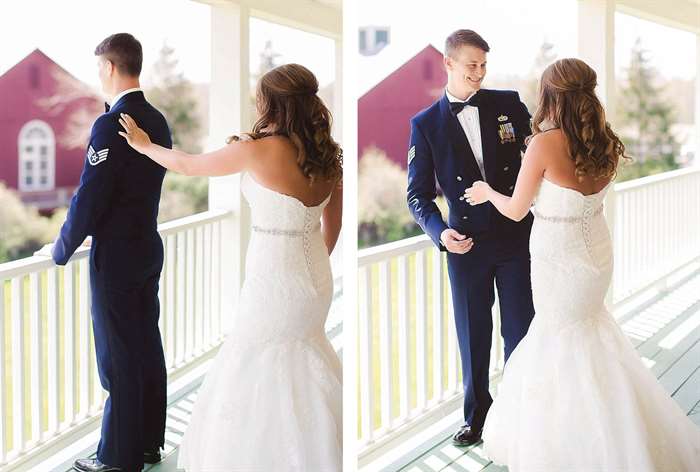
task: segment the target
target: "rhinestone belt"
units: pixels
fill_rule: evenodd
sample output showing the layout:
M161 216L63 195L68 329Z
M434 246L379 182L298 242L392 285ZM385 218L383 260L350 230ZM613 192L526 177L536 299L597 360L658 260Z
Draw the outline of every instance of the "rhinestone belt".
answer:
M601 205L594 210L594 211L586 213L589 210L584 211L584 217L569 217L551 216L547 216L540 214L537 210L533 208L532 212L535 217L543 220L558 223L573 223L585 220L587 218L600 214L603 210L603 205Z
M259 233L275 235L281 236L300 237L304 236L304 231L298 230L288 230L278 229L262 228L253 224L252 230Z

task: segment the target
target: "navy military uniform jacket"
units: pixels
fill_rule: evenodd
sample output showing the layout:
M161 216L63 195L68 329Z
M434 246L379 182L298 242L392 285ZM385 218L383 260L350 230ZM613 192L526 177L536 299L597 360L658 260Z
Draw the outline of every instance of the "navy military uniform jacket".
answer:
M168 148L172 147L171 137L167 123L161 113L148 103L141 91L134 91L123 96L110 111L100 116L93 125L79 186L71 201L67 218L54 245L53 258L57 264L64 265L88 235L93 236L93 243L110 240L130 240L157 236L157 215L165 169L151 160L135 151L118 132L123 131L118 123L119 113L129 113L149 135L153 142ZM129 257L149 256L131 253Z
M118 467L127 472L143 470L144 451L153 451L164 444L167 390L166 367L158 324L160 310L158 296L160 275L163 263L163 245L157 230L157 214L165 168L134 150L118 132L122 129L118 121L120 113L128 113L150 137L154 143L171 148L171 135L163 115L147 102L141 91L130 91L121 97L108 112L99 117L93 126L79 187L72 199L67 218L54 245L53 258L57 264L66 264L76 249L89 234L93 236L90 254L90 277L92 318L98 371L102 387L109 393L105 405L97 457L102 463Z
M451 111L447 97L444 93L439 100L412 118L408 158L408 205L415 220L441 250L446 250L440 241L441 232L449 227L469 237L473 237L475 242L501 237L512 238L528 238L533 216L529 214L520 222L515 222L501 215L490 202L472 207L463 197L464 190L483 178L467 138L458 119ZM497 191L506 195L512 195L521 163L521 155L526 137L531 134L530 117L526 107L520 100L517 92L482 89L472 99L478 107L485 174L485 180ZM449 205L449 215L446 223L434 201L437 195L436 179Z

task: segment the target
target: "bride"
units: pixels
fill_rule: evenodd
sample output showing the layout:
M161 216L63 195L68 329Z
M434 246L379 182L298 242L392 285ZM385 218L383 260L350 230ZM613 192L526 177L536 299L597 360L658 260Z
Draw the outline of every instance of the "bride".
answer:
M606 122L604 111L594 92L597 74L578 59L562 59L549 66L542 75L538 110L533 120L534 134L528 147L512 198L499 193L480 181L464 192L472 206L489 201L499 212L516 221L524 218L536 197L533 211L535 218L530 241L533 298L536 314L528 332L506 364L498 395L488 414L483 435L485 453L496 463L507 465L510 471L690 472L700 470L700 431L654 378L605 307L604 299L611 280L613 259L611 239L602 210L604 198L615 175L619 160L624 157L624 146ZM544 130L546 121L553 126Z
M252 210L252 233L246 259L246 274L234 323L201 388L179 453L178 467L191 471L341 471L342 438L341 407L342 390L340 362L325 334L324 326L333 294L329 257L339 237L342 205L342 151L331 135L331 115L318 96L318 81L308 69L294 63L272 69L259 80L256 93L258 119L245 139L232 138L226 148L196 156L156 146L127 114L119 120L126 131L120 132L132 147L164 167L182 174L216 176L242 172L241 189Z

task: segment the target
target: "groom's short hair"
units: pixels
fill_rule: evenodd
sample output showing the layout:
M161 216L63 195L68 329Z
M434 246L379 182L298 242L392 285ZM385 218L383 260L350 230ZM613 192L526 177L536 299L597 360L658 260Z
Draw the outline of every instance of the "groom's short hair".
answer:
M488 44L479 34L472 30L466 29L460 29L455 31L448 36L445 42L445 50L444 52L445 56L450 56L458 49L462 46L468 45L479 48L485 52L489 52L490 48Z
M118 71L123 74L134 77L138 77L141 73L143 56L141 43L132 35L128 33L118 33L105 38L96 48L94 54L97 56L103 56L115 65Z

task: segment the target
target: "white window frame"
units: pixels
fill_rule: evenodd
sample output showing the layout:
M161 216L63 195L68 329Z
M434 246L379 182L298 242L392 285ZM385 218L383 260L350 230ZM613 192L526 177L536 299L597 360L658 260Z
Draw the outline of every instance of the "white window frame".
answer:
M19 133L18 138L18 189L23 192L38 191L49 191L55 189L55 158L56 154L55 135L50 125L42 120L34 119L24 124ZM40 180L42 174L40 166L42 160L39 152L40 146L46 146L47 151L46 156L46 181L43 185ZM26 178L31 176L32 180L31 184L26 184ZM42 136L31 136L37 131L44 134ZM26 167L26 162L32 162L30 171ZM29 145L33 147L32 151L26 151Z

